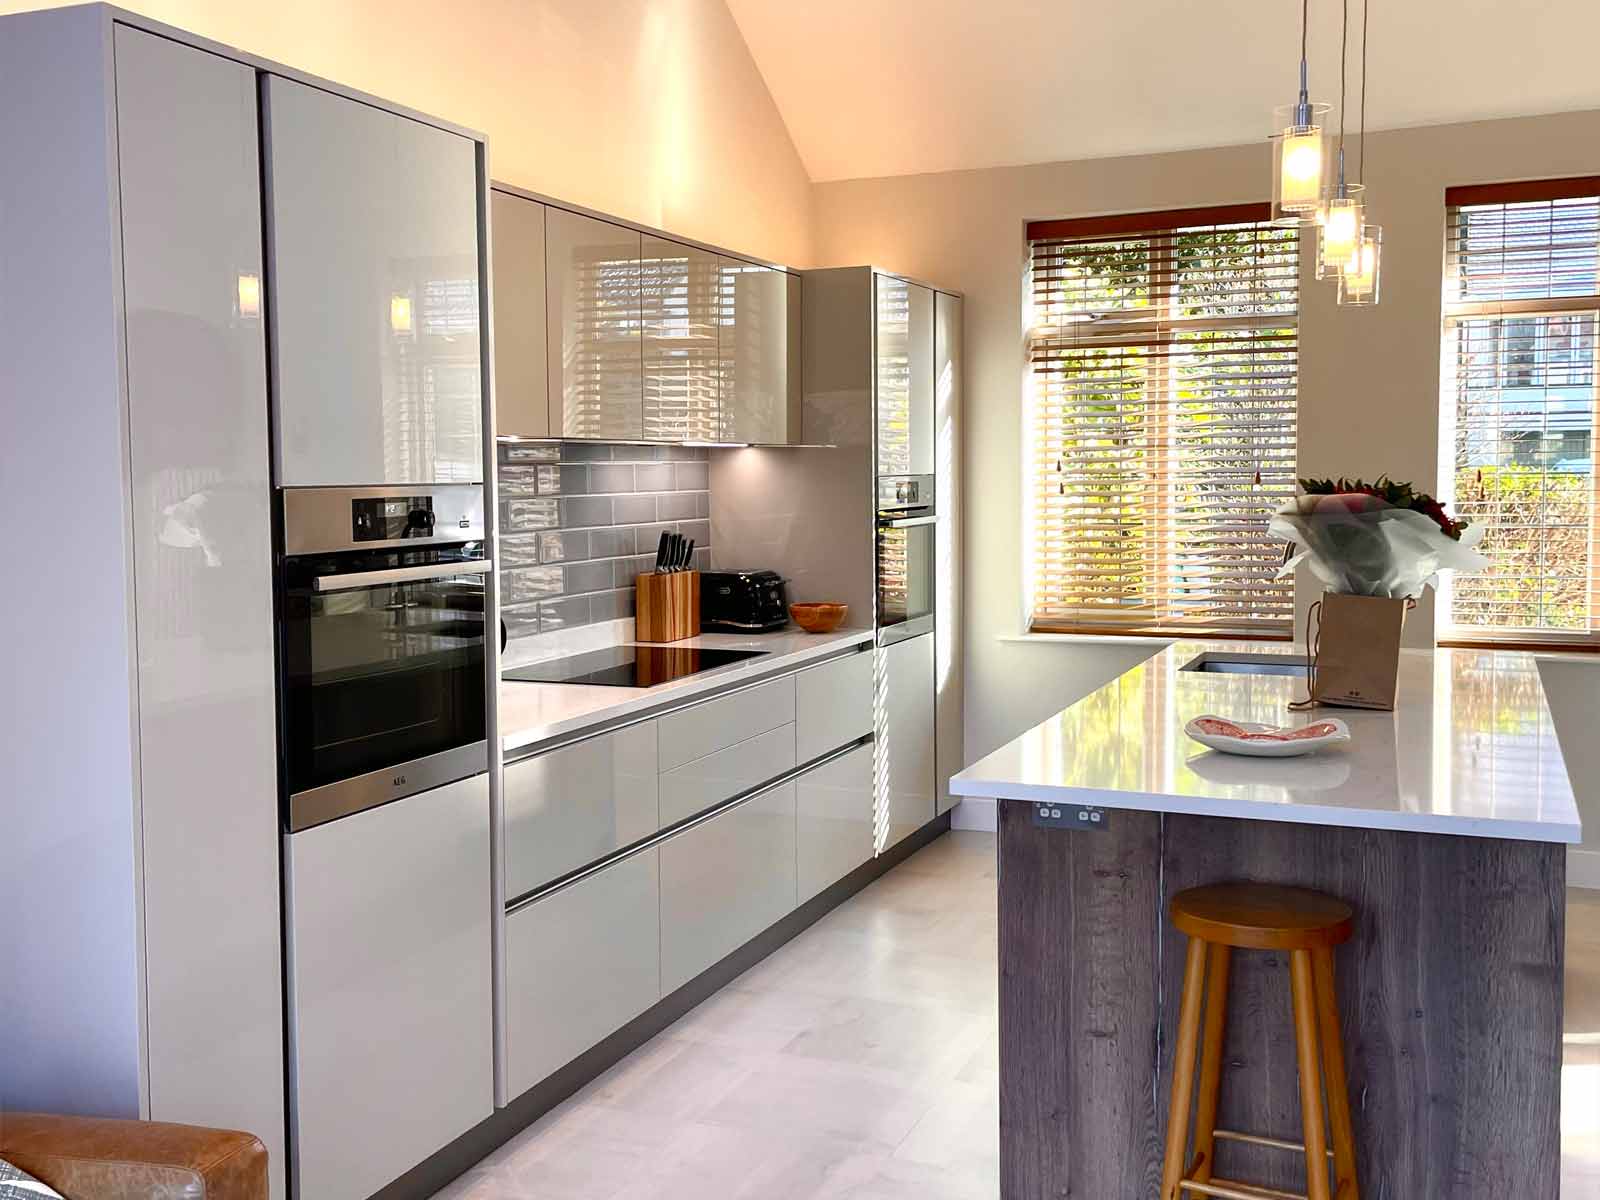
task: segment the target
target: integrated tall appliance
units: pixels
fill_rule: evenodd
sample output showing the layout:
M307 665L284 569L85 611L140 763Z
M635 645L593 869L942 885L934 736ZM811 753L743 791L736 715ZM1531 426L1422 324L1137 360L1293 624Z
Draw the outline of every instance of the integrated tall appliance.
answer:
M880 646L935 632L937 528L934 476L930 475L880 476L877 481L877 516L875 546L876 620Z

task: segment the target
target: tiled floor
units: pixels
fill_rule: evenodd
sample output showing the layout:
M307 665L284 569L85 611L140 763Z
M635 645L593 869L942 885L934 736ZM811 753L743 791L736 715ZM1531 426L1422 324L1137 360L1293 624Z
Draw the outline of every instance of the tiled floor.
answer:
M995 883L993 838L985 834L953 833L922 850L666 1031L447 1188L435 1200L727 1200L756 1196L768 1200L989 1200L997 1195ZM1600 1200L1600 894L1572 892L1569 920L1563 1200Z

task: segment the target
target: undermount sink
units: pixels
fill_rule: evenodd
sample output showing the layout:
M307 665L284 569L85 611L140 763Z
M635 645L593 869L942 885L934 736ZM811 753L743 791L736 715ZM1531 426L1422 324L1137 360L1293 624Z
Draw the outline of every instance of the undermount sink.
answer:
M1306 663L1281 657L1263 658L1231 657L1207 653L1183 666L1180 670L1204 673L1266 675L1306 678L1308 671Z

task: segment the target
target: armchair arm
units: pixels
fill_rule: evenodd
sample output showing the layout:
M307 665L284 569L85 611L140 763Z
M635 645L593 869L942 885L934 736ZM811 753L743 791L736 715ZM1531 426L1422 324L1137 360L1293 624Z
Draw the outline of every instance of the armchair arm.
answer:
M19 1113L0 1114L0 1156L59 1191L68 1200L268 1200L267 1151L256 1137L246 1133L159 1122Z

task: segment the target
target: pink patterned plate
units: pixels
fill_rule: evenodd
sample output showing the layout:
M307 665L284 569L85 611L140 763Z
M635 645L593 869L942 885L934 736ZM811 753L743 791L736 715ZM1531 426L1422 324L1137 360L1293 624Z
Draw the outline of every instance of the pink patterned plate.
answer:
M1188 736L1201 744L1224 753L1263 757L1284 757L1301 755L1350 740L1349 729L1343 721L1329 718L1296 728L1284 728L1248 722L1239 722L1212 715L1204 715L1190 720L1184 728Z

